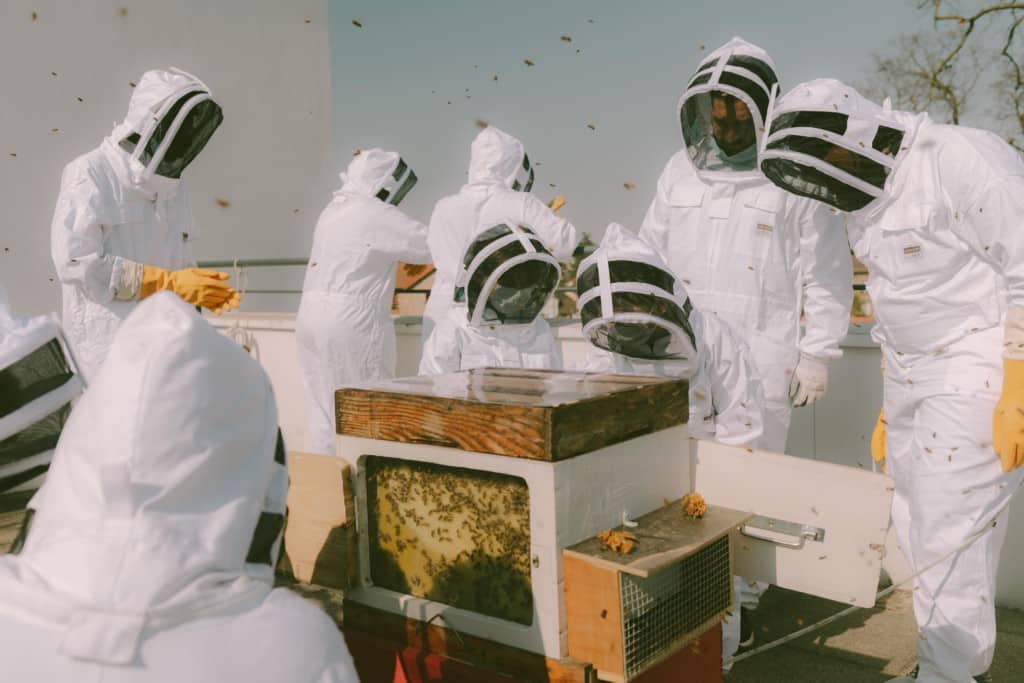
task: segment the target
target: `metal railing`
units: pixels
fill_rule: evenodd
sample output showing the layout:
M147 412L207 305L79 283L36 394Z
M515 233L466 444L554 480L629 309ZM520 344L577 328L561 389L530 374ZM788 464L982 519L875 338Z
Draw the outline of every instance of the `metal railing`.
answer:
M201 268L233 268L238 269L272 267L291 267L308 265L309 258L293 257L291 258L262 258L229 260L219 259L199 261L197 265ZM250 294L302 294L302 289L253 289L247 288L246 292ZM414 288L396 288L394 294L421 294L425 296L430 294L431 290ZM576 292L576 287L557 287L555 293ZM853 291L866 291L866 284L853 284Z

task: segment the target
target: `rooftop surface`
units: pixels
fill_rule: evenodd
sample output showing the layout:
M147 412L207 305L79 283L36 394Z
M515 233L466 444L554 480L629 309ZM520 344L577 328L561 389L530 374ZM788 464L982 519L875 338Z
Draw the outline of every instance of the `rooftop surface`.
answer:
M908 673L915 666L917 634L912 609L910 591L895 591L873 609L858 611L815 632L737 663L726 677L726 683L784 683L802 682L883 683L892 677ZM843 610L847 605L773 587L764 596L755 615L756 646L760 646ZM1024 670L1024 612L1008 609L997 609L998 642L991 673L995 681L1017 681ZM27 496L7 496L0 499L0 553L5 552L18 533ZM340 614L340 592L331 590L291 585L296 591L334 615Z

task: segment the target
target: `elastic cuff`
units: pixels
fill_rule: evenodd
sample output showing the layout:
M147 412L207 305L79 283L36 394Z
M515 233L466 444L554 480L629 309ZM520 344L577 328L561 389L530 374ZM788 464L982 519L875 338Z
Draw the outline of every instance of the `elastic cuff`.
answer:
M144 264L125 259L119 258L115 261L112 278L114 289L114 299L128 301L139 299L141 284L143 276Z
M1010 307L1006 315L1006 320L1004 332L1004 358L1014 360L1024 360L1024 307Z

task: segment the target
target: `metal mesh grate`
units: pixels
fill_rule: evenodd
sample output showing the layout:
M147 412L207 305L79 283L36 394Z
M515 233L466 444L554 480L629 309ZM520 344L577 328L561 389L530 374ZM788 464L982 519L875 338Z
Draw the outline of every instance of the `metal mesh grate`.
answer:
M642 671L689 636L700 635L694 632L712 618L729 608L731 599L731 580L728 536L723 536L679 562L646 578L620 572L620 585L623 614L623 632L625 667L627 679Z

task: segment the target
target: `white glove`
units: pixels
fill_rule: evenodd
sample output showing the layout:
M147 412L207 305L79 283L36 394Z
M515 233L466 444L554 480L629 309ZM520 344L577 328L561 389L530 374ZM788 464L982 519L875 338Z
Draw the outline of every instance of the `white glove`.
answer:
M827 363L812 357L801 354L796 367L794 370L789 392L793 406L799 407L813 404L825 394L827 388L828 372Z

